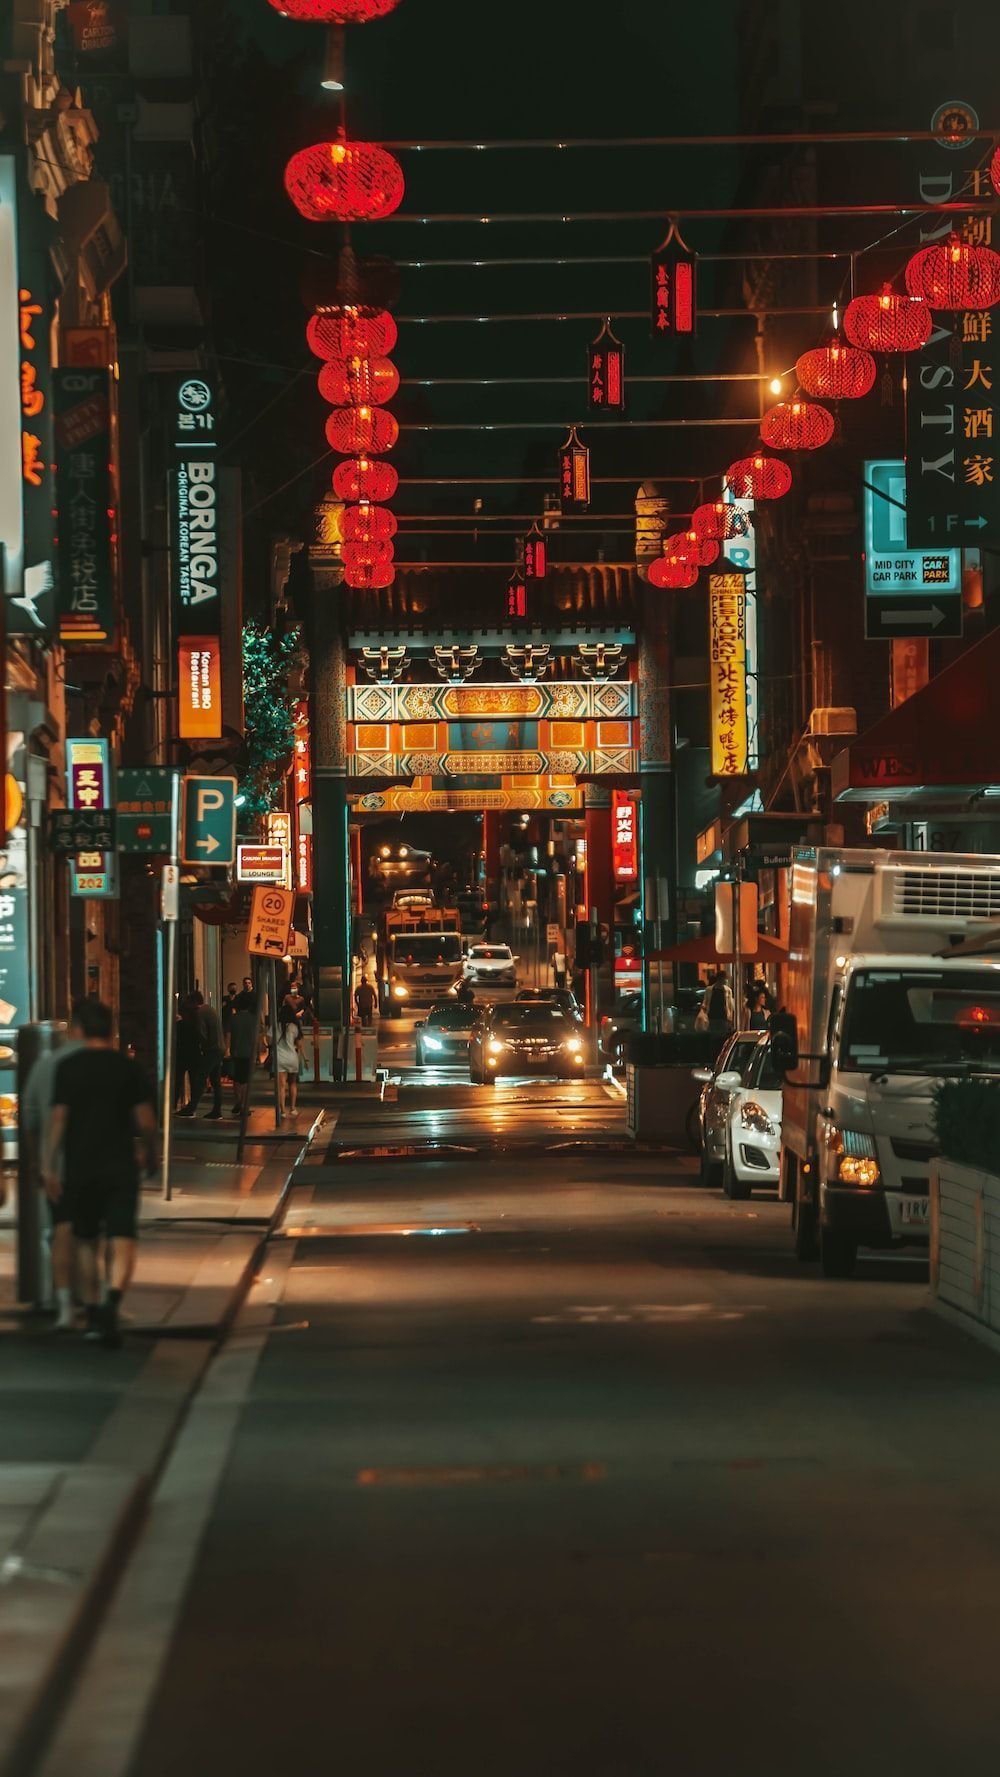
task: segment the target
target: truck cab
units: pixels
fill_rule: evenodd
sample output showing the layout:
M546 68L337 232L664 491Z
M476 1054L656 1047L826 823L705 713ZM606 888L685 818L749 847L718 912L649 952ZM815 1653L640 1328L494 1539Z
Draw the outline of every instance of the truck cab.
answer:
M781 1160L781 1194L792 1202L796 1252L801 1259L820 1258L826 1276L849 1276L860 1247L926 1246L929 1236L930 1167L936 1152L934 1092L941 1079L986 1073L1000 1077L1000 963L970 955L947 955L949 949L1000 918L1000 859L919 854L820 851L793 866L787 1005L779 1017L778 1053L786 1069Z

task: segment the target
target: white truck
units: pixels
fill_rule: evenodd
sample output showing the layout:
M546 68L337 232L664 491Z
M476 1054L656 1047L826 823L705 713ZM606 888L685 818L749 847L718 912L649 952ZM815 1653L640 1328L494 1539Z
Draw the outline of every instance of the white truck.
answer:
M1000 962L970 955L948 956L950 948L1000 923L1000 856L819 849L799 852L792 866L789 950L784 1003L776 1022L775 1059L785 1073L782 1120L781 1197L791 1203L796 1254L804 1261L819 1257L826 1277L850 1276L860 1246L879 1248L926 1244L929 1238L929 1172L935 1150L933 1091L941 1079L1000 1072Z

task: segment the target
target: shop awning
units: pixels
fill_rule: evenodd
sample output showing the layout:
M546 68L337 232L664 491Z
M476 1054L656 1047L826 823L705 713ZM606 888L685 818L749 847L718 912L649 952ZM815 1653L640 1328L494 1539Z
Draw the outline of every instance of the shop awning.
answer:
M907 700L849 744L831 763L831 788L835 801L891 801L930 790L969 795L1000 785L1000 711L997 704L1000 681L1000 631L992 631Z
M735 959L731 951L717 951L714 934L705 934L650 953L647 960L652 962L711 963L731 962ZM747 962L781 963L787 960L787 946L781 941L764 933L757 933L757 953L746 957Z

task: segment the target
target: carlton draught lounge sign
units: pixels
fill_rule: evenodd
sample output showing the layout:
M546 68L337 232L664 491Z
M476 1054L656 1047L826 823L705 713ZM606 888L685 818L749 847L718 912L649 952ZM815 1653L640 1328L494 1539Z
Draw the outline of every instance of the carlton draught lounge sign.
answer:
M179 729L182 738L220 738L222 731L221 690L221 576L219 506L219 472L216 456L214 393L210 384L202 378L187 378L178 387L175 415L175 459L171 469L171 566L175 635L177 640Z

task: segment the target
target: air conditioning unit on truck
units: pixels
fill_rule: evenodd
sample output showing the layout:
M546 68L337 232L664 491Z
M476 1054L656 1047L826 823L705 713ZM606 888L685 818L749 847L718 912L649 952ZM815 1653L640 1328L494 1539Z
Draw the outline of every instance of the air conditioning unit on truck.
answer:
M390 910L382 915L379 928L378 971L382 1014L393 1018L412 1007L429 1005L457 990L463 976L463 946L457 909L428 907L412 910Z
M968 955L949 957L951 946L1000 923L1000 856L820 849L799 854L792 867L789 960L775 1057L786 1072L782 1119L781 1195L792 1204L796 1254L805 1261L819 1257L825 1276L844 1277L853 1271L859 1246L885 1248L929 1242L929 1169L935 1150L933 1095L937 1081L970 1073L1000 1075L1000 964Z

